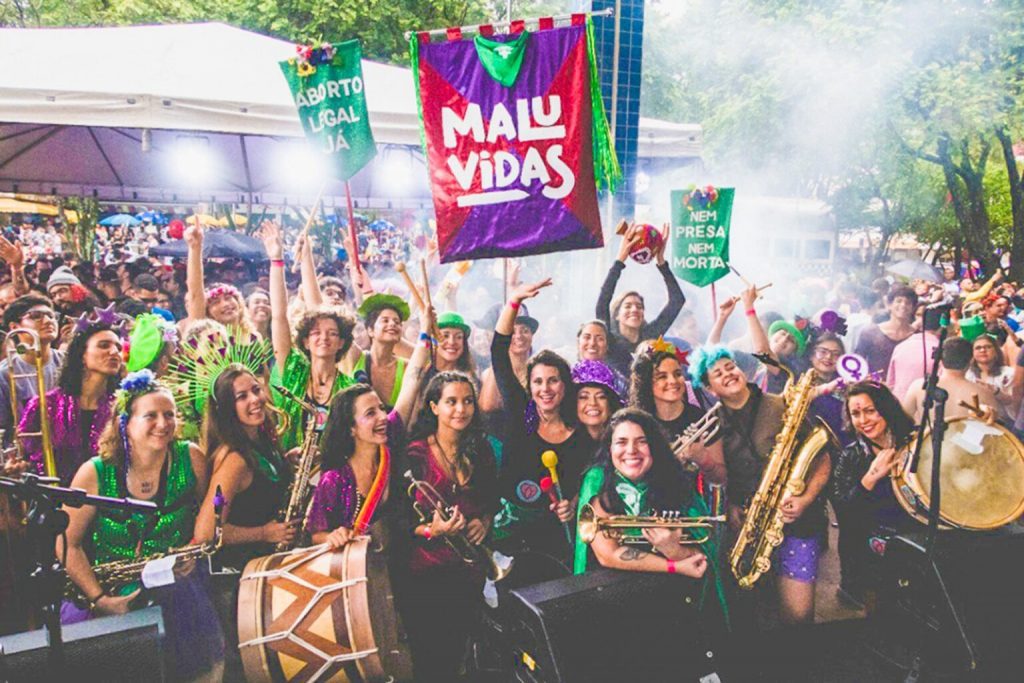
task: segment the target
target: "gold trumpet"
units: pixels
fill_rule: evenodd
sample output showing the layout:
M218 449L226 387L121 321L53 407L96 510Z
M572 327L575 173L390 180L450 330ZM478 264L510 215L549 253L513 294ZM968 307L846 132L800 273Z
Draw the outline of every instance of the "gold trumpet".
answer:
M583 542L589 544L594 540L599 532L623 545L638 545L648 543L643 536L629 534L629 530L640 530L649 528L676 529L684 530L679 542L682 545L700 545L708 540L714 524L726 522L725 515L711 516L683 517L679 512L665 511L653 516L637 516L621 515L597 516L592 505L588 503L581 508L578 521L578 535ZM697 529L706 532L698 536L693 534Z
M435 511L439 513L441 520L447 522L452 516L451 507L430 483L416 478L407 470L403 475L410 483L406 493L413 502L412 506L422 524L430 524ZM504 568L498 561L495 552L483 544L476 545L470 542L463 533L454 536L444 535L444 539L466 564L479 564L485 567L489 579L495 582L502 581L512 569L512 557ZM416 491L426 500L426 509L414 500Z
M15 420L12 439L15 457L23 460L25 447L23 440L29 438L40 438L45 472L47 477L58 477L51 436L49 420L46 403L46 387L41 343L38 332L27 328L15 328L8 333L3 345L9 369L9 389L12 414ZM18 432L16 425L20 416L19 403L17 393L17 379L35 377L37 385L40 428L38 432ZM14 359L20 355L29 353L33 355L34 373L14 373ZM28 337L27 344L24 337Z

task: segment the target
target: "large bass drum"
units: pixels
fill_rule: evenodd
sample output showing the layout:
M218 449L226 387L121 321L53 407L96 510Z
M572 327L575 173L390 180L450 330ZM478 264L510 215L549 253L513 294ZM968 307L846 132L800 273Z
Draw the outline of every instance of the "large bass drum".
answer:
M270 681L277 683L289 681L347 683L412 680L411 657L406 644L400 640L401 627L395 609L385 558L373 538L362 536L335 552L321 546L257 558L248 563L241 577L238 605L239 648L247 680L251 683Z
M1014 521L1024 513L1024 445L1006 428L997 424L990 425L974 418L956 418L949 421L943 440L940 479L940 521L945 527L972 530L991 530ZM931 477L933 457L931 434L926 430L919 464L914 473L908 469L916 445L911 443L892 474L893 489L898 502L911 516L923 523L927 523L931 494Z

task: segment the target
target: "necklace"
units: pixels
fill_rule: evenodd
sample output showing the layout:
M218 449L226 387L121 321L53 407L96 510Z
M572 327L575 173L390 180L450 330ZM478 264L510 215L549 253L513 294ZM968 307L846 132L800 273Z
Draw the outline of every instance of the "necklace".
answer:
M460 473L454 458L450 458L447 452L441 444L439 439L434 435L433 439L442 457L443 467L446 475L452 482L452 492L454 493L458 485L462 484Z

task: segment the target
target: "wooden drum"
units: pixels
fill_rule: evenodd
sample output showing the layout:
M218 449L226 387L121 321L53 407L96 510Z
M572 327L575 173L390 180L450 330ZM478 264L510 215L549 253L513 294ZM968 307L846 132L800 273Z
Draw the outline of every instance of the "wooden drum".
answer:
M370 537L362 536L336 552L321 546L276 554L249 561L241 577L238 605L238 629L240 653L248 681L357 683L365 681L412 681L411 659L406 644L399 639L400 630L385 559Z

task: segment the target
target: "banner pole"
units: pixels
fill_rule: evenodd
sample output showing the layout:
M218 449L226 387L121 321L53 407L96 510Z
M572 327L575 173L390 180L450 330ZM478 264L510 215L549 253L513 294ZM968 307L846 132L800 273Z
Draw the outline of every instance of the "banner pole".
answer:
M713 322L717 322L719 312L717 300L716 286L715 283L711 283L710 287L712 308L713 310Z

